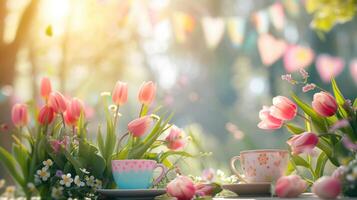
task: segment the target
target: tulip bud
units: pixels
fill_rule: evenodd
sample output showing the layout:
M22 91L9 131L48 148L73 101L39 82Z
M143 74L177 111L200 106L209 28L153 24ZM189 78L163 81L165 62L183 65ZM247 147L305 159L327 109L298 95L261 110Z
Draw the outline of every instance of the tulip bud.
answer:
M118 81L115 86L112 93L112 99L115 104L120 106L126 103L128 98L128 88L127 83L126 83L119 81Z
M287 142L290 146L293 154L297 155L306 151L311 151L317 144L319 140L318 136L316 134L309 132L305 132L303 133L298 135L294 135L291 139L290 138Z
M51 83L49 79L47 77L43 77L45 78L42 78L40 86L40 93L43 99L47 100L49 96L52 91Z
M15 126L19 127L26 126L28 124L29 120L27 105L23 104L15 104L12 109L12 121Z
M150 105L154 99L155 98L156 90L156 85L151 81L147 82L144 82L141 86L138 97L140 103L146 105Z
M258 125L259 128L261 129L265 129L270 130L277 129L281 128L283 124L283 120L277 118L273 116L272 115L269 107L265 106L263 106L263 108L259 113L259 117L261 120L261 121Z
M334 97L330 94L326 92L318 92L320 93L315 93L313 98L312 105L313 109L320 115L324 117L328 117L332 116L336 113L338 106L336 101Z
M143 116L145 117L138 118L132 121L128 124L128 128L129 132L133 134L134 137L140 137L145 134L149 127L151 123L151 118L148 116Z
M289 176L283 176L278 179L275 186L275 193L278 197L283 198L290 198L299 196L299 195L305 191L307 187L307 183L299 176L295 175L291 175Z
M184 133L182 130L175 126L172 126L170 130L170 132L168 136L166 137L167 147L172 150L178 150L183 148L186 144L186 140L184 137L185 134Z
M71 113L71 114L74 118L78 119L82 113L85 114L83 113L84 107L83 103L80 99L76 98L74 98L70 100L67 106L67 111Z
M49 97L49 103L48 101L49 106L53 109L55 113L62 113L66 111L67 105L65 98L61 93L57 92L51 92L50 96Z
M324 177L319 178L313 185L312 188L312 192L316 194L319 197L323 199L334 199L341 193L342 187L340 180L336 179L336 178L324 176Z
M296 104L286 97L282 96L278 96L273 98L273 105L270 109L272 117L273 116L276 118L283 120L293 120L297 113L297 106Z
M43 125L47 125L51 123L53 121L54 117L54 112L52 108L46 105L42 107L39 112L38 116L38 120L39 124Z
M183 176L178 176L168 184L166 189L169 196L178 198L176 199L179 200L190 200L194 197L196 190L194 184L190 178Z

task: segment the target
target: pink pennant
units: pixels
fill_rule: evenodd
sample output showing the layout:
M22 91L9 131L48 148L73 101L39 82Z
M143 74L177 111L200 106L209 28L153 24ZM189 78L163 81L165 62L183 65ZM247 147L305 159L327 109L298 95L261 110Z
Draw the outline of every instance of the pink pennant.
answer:
M262 62L265 66L269 66L278 60L283 54L287 46L286 42L284 40L280 40L273 37L272 35L268 34L261 34L258 39L258 50L260 54Z
M305 47L297 45L290 45L287 49L284 55L284 66L287 72L292 72L297 71L300 69L308 67L312 62L314 58L314 54L313 50L307 47Z
M283 6L280 2L276 2L278 3L275 3L271 6L269 8L269 12L271 19L272 23L277 30L282 30L284 26L285 20L285 15Z
M351 61L350 66L350 72L353 79L356 84L357 84L357 59L355 59Z
M343 59L338 57L334 57L326 54L322 54L318 56L316 62L316 67L319 74L321 78L324 82L330 82L332 78L333 78L339 75L343 70L345 64Z

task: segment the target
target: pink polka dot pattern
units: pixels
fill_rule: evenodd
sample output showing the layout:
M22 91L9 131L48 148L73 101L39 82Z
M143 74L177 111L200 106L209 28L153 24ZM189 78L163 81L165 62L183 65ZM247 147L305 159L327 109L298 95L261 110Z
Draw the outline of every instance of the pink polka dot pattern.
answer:
M148 171L153 170L156 166L156 161L152 160L113 160L112 163L112 170L115 172L120 172L118 173L126 172L135 171L133 172L144 171Z

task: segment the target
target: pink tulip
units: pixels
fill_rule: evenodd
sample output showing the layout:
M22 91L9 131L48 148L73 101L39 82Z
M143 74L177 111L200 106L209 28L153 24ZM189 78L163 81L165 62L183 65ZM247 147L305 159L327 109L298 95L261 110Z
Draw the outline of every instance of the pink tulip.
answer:
M80 99L76 98L71 99L68 103L67 107L67 111L65 111L71 113L72 116L77 119L81 116L82 112L84 115L84 107L83 103Z
M51 148L53 149L54 153L58 153L60 151L61 147L65 147L68 143L68 138L64 138L63 140L56 140L50 141Z
M52 108L46 105L44 105L40 110L38 116L38 120L39 124L43 125L47 125L51 123L53 121L54 117L54 112Z
M49 96L52 91L51 83L49 79L50 78L45 77L43 78L42 78L40 86L40 93L43 99L47 100Z
M56 114L57 113L62 113L66 111L67 107L67 103L64 96L61 93L57 92L51 92L49 97L49 101L48 103L50 107L52 107Z
M271 115L275 117L276 118L283 120L293 120L297 113L297 105L289 99L286 97L282 96L278 96L273 98L273 105L270 109L271 111Z
M212 184L201 184L203 183L195 185L196 193L196 195L201 196L212 196L215 188L214 187Z
M133 134L134 137L140 137L145 134L148 129L150 126L152 120L151 119L149 116L143 116L145 117L138 118L132 121L128 124L128 128L129 132Z
M277 129L281 128L283 124L283 120L277 118L271 115L271 111L269 107L265 106L263 106L263 108L259 113L259 117L261 120L261 121L258 125L259 128L264 129L272 130L273 129Z
M276 183L275 189L275 193L278 197L285 198L290 198L299 196L299 195L305 191L307 187L307 183L299 176L295 175L292 175L288 176L284 176L279 178Z
M67 111L63 113L64 120L66 125L71 126L76 126L78 120L79 119L75 117L72 113L67 110Z
M316 134L309 132L304 132L304 133L297 135L295 135L290 139L286 142L290 145L292 152L292 153L296 155L307 151L311 151L317 144L319 140L318 136Z
M190 178L183 176L178 176L168 184L166 189L169 196L178 198L176 199L179 200L190 200L194 197L196 190L194 184Z
M184 133L182 130L175 126L172 126L170 130L170 132L168 136L166 137L167 147L172 150L178 150L183 148L186 144L186 140L184 137L185 134Z
M150 105L154 99L155 98L156 90L156 85L151 81L147 82L145 82L141 85L139 93L138 98L140 102L141 103L145 105Z
M128 88L127 83L119 81L118 81L115 86L112 93L112 99L115 104L120 106L126 103L128 98Z
M28 124L29 120L27 105L23 104L15 104L12 108L12 121L15 126L19 127L26 126Z
M312 188L312 192L316 194L319 197L323 199L334 199L341 193L342 187L340 180L336 179L336 178L324 176L324 177L319 178L313 185Z
M326 92L320 92L314 94L312 104L313 109L320 115L324 117L328 117L332 116L336 113L337 109L337 103L334 97L330 94Z

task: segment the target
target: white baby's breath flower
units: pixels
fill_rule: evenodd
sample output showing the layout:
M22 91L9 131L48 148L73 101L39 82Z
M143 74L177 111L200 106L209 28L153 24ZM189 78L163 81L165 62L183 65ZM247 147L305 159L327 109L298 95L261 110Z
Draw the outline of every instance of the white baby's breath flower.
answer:
M61 187L53 187L51 193L51 197L55 199L59 199L62 198L63 193L63 189L65 188Z
M34 184L30 182L31 183L27 183L27 188L32 192L36 191L34 190L36 189Z
M89 172L84 168L78 168L85 174L89 174L91 172Z
M1 179L0 182L0 189L4 187L6 182L4 179Z
M69 173L67 174L62 175L62 180L60 182L61 185L65 185L66 187L70 187L72 182L73 182L73 178L71 178L71 174Z
M49 174L48 169L47 167L43 167L41 170L37 170L37 174L41 180L42 179L43 181L47 181L50 176L50 172Z
M97 189L101 189L102 187L102 181L98 179L97 180L96 178L94 187Z
M50 159L46 159L48 160L43 161L43 165L48 168L53 165L53 161Z
M85 183L81 181L79 176L77 174L74 179L74 183L79 187L83 187L85 184Z
M15 186L10 186L6 187L5 191L2 196L8 198L14 198L16 189Z
M89 176L91 177L86 176L85 180L86 178L86 182L87 186L93 187L94 185L95 187L95 177L93 176Z

